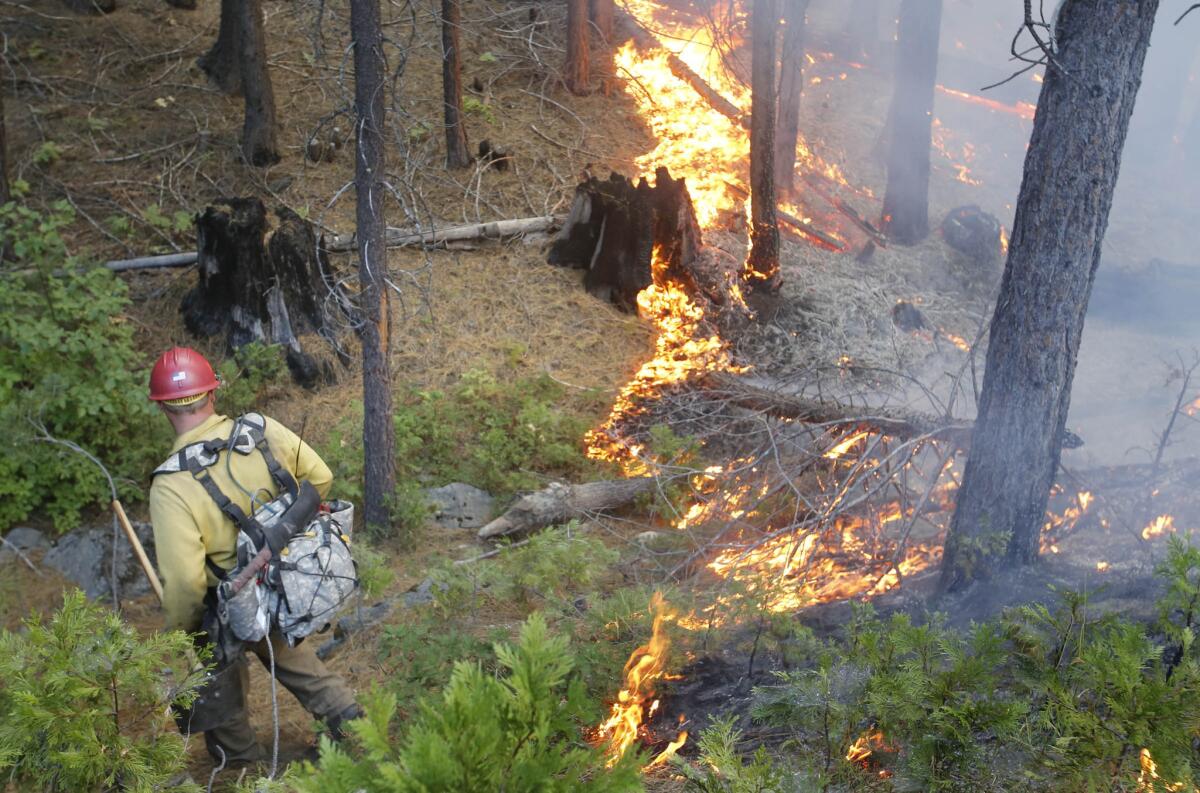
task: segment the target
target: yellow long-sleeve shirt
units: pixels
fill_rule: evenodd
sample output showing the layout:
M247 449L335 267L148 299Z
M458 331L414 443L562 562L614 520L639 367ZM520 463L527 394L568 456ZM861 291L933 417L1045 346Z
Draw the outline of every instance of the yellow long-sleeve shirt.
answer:
M219 583L205 565L206 556L226 571L235 566L238 529L188 471L156 475L150 489L149 500L158 567L163 586L163 604L166 628L199 631L206 589ZM218 462L207 470L223 494L247 513L251 513L250 498L243 490L258 494L263 490L260 500L268 500L278 493L261 454L256 450L247 455L222 451ZM299 480L307 479L324 499L332 482L332 472L312 448L282 424L267 418L264 433L273 456ZM199 426L177 437L172 453L199 441L227 438L233 430L234 420L215 414ZM240 486L230 479L230 471Z

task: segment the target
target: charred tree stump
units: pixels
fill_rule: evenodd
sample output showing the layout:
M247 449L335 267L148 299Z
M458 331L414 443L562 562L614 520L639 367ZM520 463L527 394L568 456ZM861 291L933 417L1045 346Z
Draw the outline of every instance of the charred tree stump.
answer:
M284 346L288 368L297 382L307 387L335 380L331 359L306 352L300 337L314 335L333 342L339 313L347 310L344 295L325 277L326 261L311 226L290 209L280 207L270 216L259 198L222 199L206 208L196 219L199 283L183 297L181 308L187 329L196 336L211 337L225 332L230 349L236 350L254 341Z
M952 592L988 576L1001 564L1026 565L1036 560L1049 493L1059 466L1072 385L1085 316L1098 265L1127 132L1159 0L1065 0L1056 19L1054 65L1047 68L1026 157L1007 261L992 323L975 431L944 553L940 586Z
M443 62L442 66L444 115L446 142L446 166L451 169L466 168L471 162L464 120L462 91L461 60L459 40L460 16L460 0L441 0L442 18L441 23Z
M936 79L942 0L903 0L900 8L895 85L889 119L892 134L888 151L888 180L883 205L882 227L888 238L902 244L915 244L929 235L928 196L930 172L932 112Z
M570 212L548 256L550 264L586 269L585 286L593 296L611 300L624 311L635 312L637 295L656 280L652 265L657 250L661 277L676 280L694 289L696 283L690 268L703 241L684 179L674 180L665 168L659 167L652 187L644 178L635 186L624 176L613 173L607 181L591 178L578 186Z

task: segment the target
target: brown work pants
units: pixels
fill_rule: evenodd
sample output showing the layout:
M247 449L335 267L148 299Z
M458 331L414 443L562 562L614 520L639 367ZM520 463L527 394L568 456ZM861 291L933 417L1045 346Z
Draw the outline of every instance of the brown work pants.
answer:
M294 695L304 708L316 718L323 719L339 715L355 704L354 695L341 677L331 672L316 655L312 644L305 642L289 648L285 640L273 633L269 638L274 652L275 675L278 682ZM241 679L242 702L229 705L235 710L227 724L204 733L206 747L214 759L220 762L222 749L227 764L255 763L264 760L267 756L250 723L245 694L249 689L249 668L244 654L237 662ZM266 639L246 647L246 651L254 653L269 671L271 662Z

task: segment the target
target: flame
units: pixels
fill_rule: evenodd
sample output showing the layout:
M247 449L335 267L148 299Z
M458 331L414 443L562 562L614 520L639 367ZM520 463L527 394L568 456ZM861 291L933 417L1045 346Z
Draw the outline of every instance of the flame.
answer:
M1067 507L1061 515L1051 512L1047 512L1047 517L1043 526L1040 546L1041 552L1059 553L1057 542L1063 536L1073 530L1080 520L1087 512L1094 499L1092 491L1080 491L1075 494L1076 505ZM1051 492L1051 497L1061 492L1061 488L1056 484Z
M1183 791L1185 787L1183 782L1167 783L1161 780L1157 771L1157 766L1148 748L1142 748L1140 752L1140 772L1138 778L1136 791L1148 793L1154 793L1154 791L1163 790L1173 793L1177 791ZM1198 791L1194 787L1192 791Z
M869 769L871 765L871 758L878 752L892 753L896 752L896 747L886 741L883 732L873 727L860 735L849 748L844 759L851 764L858 765L865 769ZM891 777L891 772L886 770L879 770L879 778L887 778Z
M664 677L664 667L669 641L663 630L663 623L677 616L669 608L660 592L654 592L649 605L653 617L651 637L647 643L636 648L626 663L624 671L625 685L618 693L609 718L595 730L596 741L605 743L609 767L616 764L625 754L634 742L646 734L644 725L647 718L657 710L661 702L654 697L654 682ZM646 768L666 762L687 740L687 731L682 731Z
M1148 540L1176 530L1174 524L1174 517L1168 514L1164 514L1157 517L1152 521L1142 530L1141 535L1144 540Z
M942 335L956 347L965 352L970 352L971 348L970 344L963 337L942 330Z
M846 452L862 439L868 436L870 432L866 430L861 430L850 435L841 441L824 454L824 457L828 459L838 459L843 456Z
M1037 106L1026 102L1020 102L1010 105L992 99L950 88L939 84L935 87L942 94L964 102L980 106L991 110L1018 116L1025 120L1033 120Z
M1009 250L1009 237L1005 228L1001 225L1000 236L1000 244L1002 256L1006 257Z
M1189 416L1195 416L1200 410L1200 395L1193 402L1184 408L1184 412Z

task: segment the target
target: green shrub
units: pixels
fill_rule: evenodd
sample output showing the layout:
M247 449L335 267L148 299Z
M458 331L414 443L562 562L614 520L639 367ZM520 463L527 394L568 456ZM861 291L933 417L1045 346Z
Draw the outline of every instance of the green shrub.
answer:
M382 595L394 580L394 573L385 554L374 548L366 538L356 537L352 545L352 551L363 596L372 599Z
M140 496L138 485L169 448L169 427L152 409L124 313L129 303L124 284L104 267L85 268L68 254L59 231L73 219L65 204L46 216L10 203L0 209L0 248L7 241L14 257L10 269L0 272L0 394L0 424L6 428L0 443L0 529L41 509L62 529L74 525L85 505L109 501L109 490L100 470L84 457L48 443L30 442L38 433L31 422L39 423L53 437L78 443L105 463L124 497Z
M493 793L497 791L540 791L545 793L641 791L638 757L632 755L608 769L602 751L579 743L582 687L572 673L573 663L565 638L550 636L545 621L536 613L523 626L517 646L498 644L493 648L503 675L486 674L477 663L459 662L440 698L426 704L400 735L395 735L397 704L394 695L379 695L367 703L367 717L349 725L363 753L357 758L324 739L318 767L306 766L295 773L291 781L298 790L325 793Z
M234 416L261 409L260 403L267 389L290 382L282 346L251 342L238 349L231 358L220 363L217 368L223 386L217 393L219 410L224 414Z
M385 669L388 689L397 699L399 705L404 711L430 694L441 690L449 681L456 662L463 661L482 663L489 660L489 643L476 638L470 631L460 627L448 631L444 618L432 611L424 611L416 621L387 627L383 630L379 644L381 661Z
M788 793L801 790L785 771L774 763L764 748L760 747L747 765L736 750L742 735L734 726L737 717L724 717L716 720L704 730L698 741L700 770L677 757L672 759L672 765L681 771L687 783L687 788L705 793Z
M182 632L162 633L143 639L117 615L89 604L77 590L66 597L62 607L46 626L36 619L28 620L25 633L0 632L0 773L48 790L76 792L110 790L151 791L182 769L186 759L182 738L171 725L170 702L189 703L197 676L189 674L185 665L193 642ZM181 684L172 685L163 672L170 668Z

